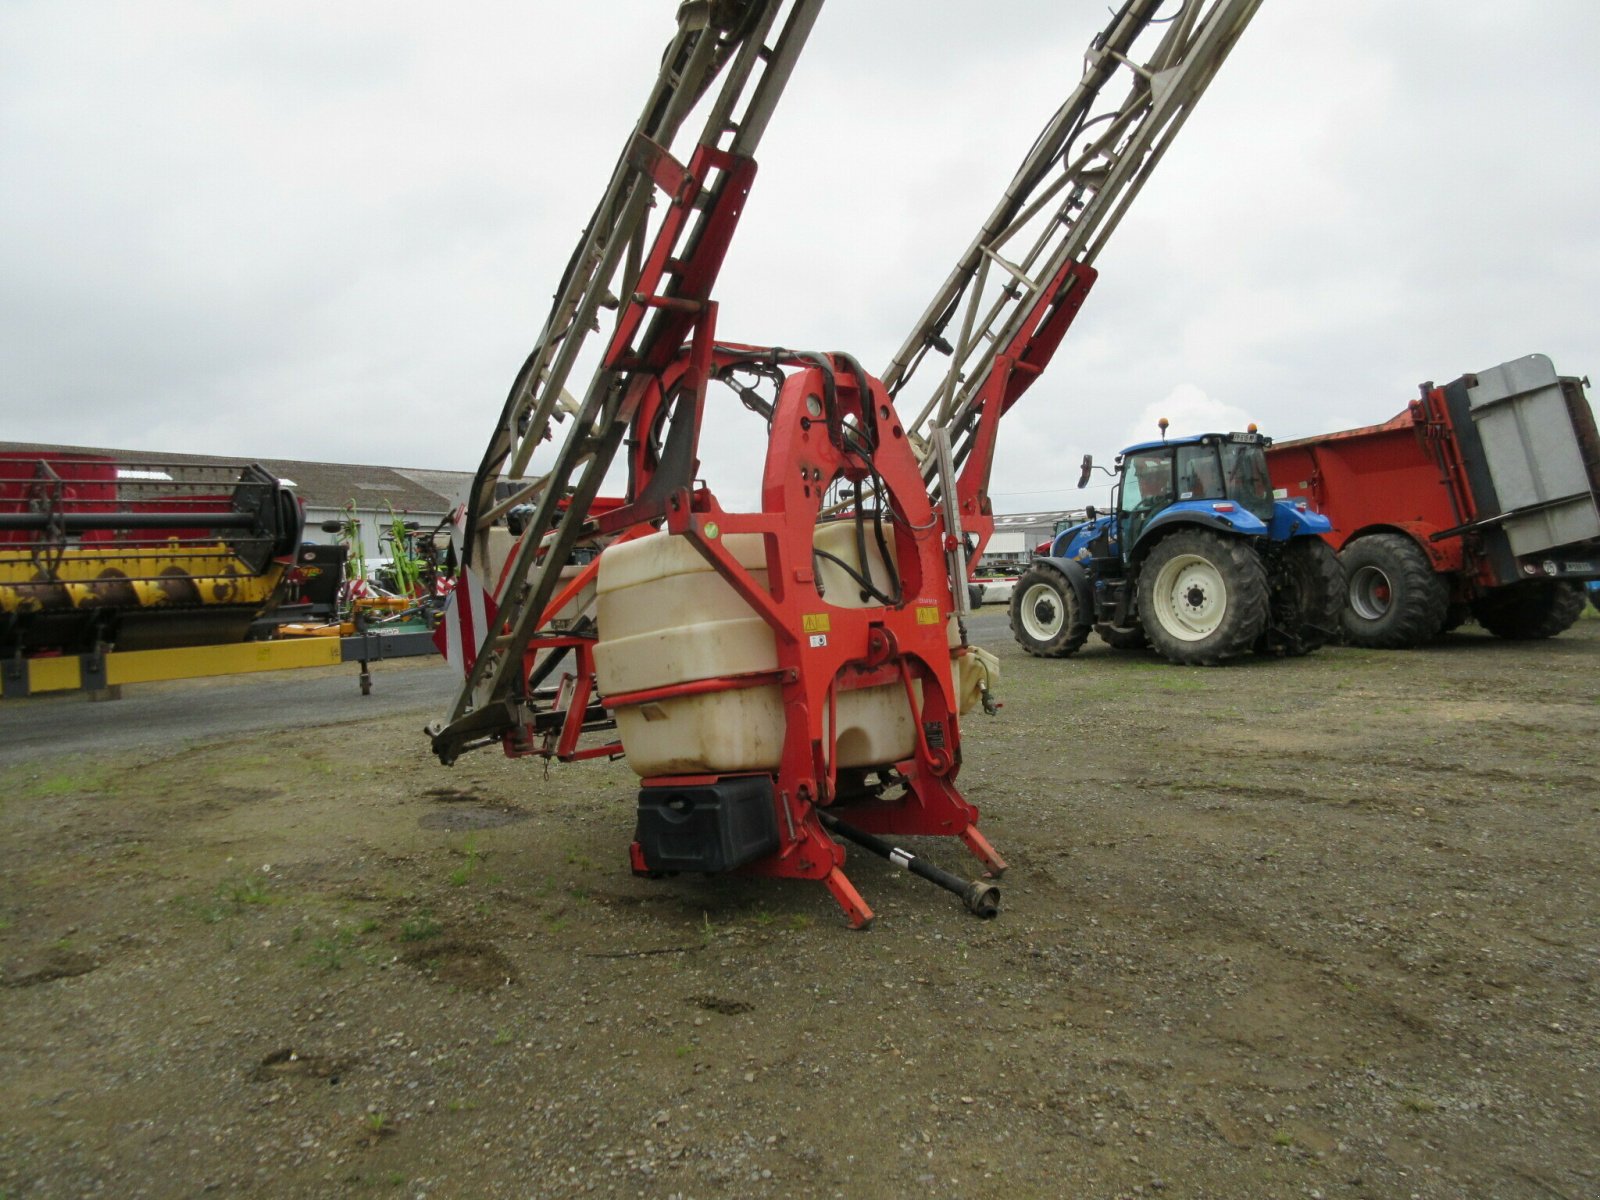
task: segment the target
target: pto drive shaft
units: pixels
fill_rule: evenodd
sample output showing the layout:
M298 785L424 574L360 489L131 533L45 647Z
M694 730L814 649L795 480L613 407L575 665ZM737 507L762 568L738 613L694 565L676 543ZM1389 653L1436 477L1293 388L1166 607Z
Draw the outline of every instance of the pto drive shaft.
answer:
M996 885L980 880L968 882L903 850L876 836L847 824L823 809L816 809L817 816L828 830L866 849L959 896L969 911L982 918L989 919L997 915L1000 902L1000 891Z

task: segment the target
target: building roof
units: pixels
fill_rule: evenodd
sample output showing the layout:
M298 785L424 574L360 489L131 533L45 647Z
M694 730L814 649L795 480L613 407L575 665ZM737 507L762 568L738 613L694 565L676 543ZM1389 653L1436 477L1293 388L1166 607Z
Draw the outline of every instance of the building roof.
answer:
M1057 524L1064 522L1075 522L1085 519L1083 509L1066 509L1035 512L998 515L994 517L995 531L1037 528L1054 529Z
M471 473L406 469L363 464L326 463L274 458L249 458L0 441L0 453L103 457L134 464L212 466L253 462L292 485L308 507L338 510L353 502L358 509L391 507L398 513L445 514L458 502L463 490L473 477Z

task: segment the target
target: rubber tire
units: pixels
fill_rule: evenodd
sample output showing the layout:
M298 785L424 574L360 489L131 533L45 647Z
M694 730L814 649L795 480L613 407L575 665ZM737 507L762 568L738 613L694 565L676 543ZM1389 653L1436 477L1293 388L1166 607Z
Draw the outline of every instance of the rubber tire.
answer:
M1364 536L1347 545L1339 557L1346 579L1346 598L1342 623L1346 642L1359 647L1382 649L1414 648L1435 639L1444 628L1449 607L1449 587L1444 577L1435 573L1424 551L1405 534L1385 533Z
M1256 646L1257 653L1287 657L1301 657L1340 637L1342 612L1345 600L1345 577L1337 555L1321 537L1307 536L1290 539L1279 547L1269 581L1271 589L1271 617L1268 630Z
M1081 648L1090 633L1090 621L1071 583L1057 570L1042 566L1030 567L1018 580L1009 607L1010 623L1015 639L1028 654L1039 657L1060 658L1069 656Z
M1156 543L1141 567L1138 582L1138 604L1141 622L1152 646L1170 662L1185 665L1218 665L1224 660L1250 652L1265 630L1269 613L1269 590L1266 570L1252 539L1190 528L1177 530ZM1202 586L1195 581L1185 590L1192 595L1199 586L1202 597L1214 604L1220 601L1221 613L1214 627L1197 639L1181 636L1177 614L1158 601L1160 588L1173 581L1162 581L1164 570L1178 570L1183 559L1190 559L1210 570L1213 584L1221 588L1221 595L1206 595Z
M1149 639L1142 628L1118 629L1106 623L1102 623L1094 625L1094 630L1100 639L1113 649L1125 651L1133 651L1145 649L1149 646Z
M1473 602L1473 616L1481 626L1496 637L1511 640L1533 640L1550 638L1567 630L1579 619L1585 603L1585 593L1580 585L1564 581L1526 580L1493 591Z

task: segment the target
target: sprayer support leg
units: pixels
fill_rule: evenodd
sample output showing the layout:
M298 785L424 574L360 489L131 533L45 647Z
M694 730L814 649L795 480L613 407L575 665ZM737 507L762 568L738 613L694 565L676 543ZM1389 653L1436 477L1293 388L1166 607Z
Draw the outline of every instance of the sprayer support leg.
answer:
M863 931L870 928L874 919L874 913L840 869L835 866L822 880L843 911L852 928Z
M998 854L987 840L974 826L969 824L959 835L969 849L986 867L991 878L999 878L1007 868L1007 863Z

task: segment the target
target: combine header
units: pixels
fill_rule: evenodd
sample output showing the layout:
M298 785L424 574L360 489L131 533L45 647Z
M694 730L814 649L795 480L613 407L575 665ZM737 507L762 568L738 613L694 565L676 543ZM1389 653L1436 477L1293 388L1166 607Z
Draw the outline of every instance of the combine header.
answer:
M256 465L209 466L121 462L106 457L0 454L0 658L6 666L7 694L14 694L26 677L26 660L243 642L257 617L272 606L292 566L303 528L299 502L286 485Z

